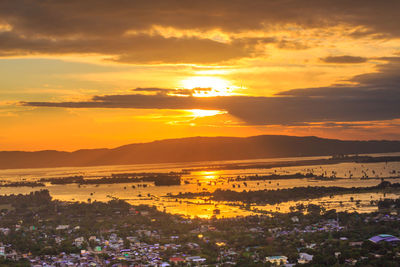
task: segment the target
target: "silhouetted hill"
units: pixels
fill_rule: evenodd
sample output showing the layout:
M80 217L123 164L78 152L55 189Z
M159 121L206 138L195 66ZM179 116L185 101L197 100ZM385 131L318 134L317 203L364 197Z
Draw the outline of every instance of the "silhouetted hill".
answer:
M232 160L283 157L333 155L332 154L400 152L400 141L346 141L313 137L302 137L266 135L242 138L232 137L196 137L164 140L147 143L130 144L112 149L90 149L67 152L49 150L33 152L13 151L6 151L0 152L0 169L17 168L58 167L85 166L114 165L149 163L163 163L220 160Z

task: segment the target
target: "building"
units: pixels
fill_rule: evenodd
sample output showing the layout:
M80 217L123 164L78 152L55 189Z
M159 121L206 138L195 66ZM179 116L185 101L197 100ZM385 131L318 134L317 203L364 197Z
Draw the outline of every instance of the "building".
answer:
M56 228L56 230L64 230L69 229L69 225L58 225Z
M170 259L169 257L169 262L176 264L178 264L182 262L186 262L185 261L183 258L177 257L171 257Z
M300 264L306 264L312 261L313 257L314 256L307 253L299 253L299 257L298 262Z
M282 265L287 263L288 258L285 256L268 256L267 258L266 256L266 261L272 264L278 265Z
M381 234L370 238L369 241L370 241L374 243L387 242L392 243L396 243L400 242L400 239L394 236L386 234Z

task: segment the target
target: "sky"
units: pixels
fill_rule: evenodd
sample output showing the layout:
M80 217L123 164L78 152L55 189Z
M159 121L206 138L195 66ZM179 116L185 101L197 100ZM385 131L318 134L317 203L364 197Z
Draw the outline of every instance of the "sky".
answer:
M168 0L139 1L131 0L41 0L3 0L0 5L0 150L44 150L51 149L71 151L86 148L116 147L124 144L193 136L248 136L266 134L313 136L351 140L387 139L400 141L400 26L400 2L396 0L377 1L373 0L305 0L215 0L190 1Z

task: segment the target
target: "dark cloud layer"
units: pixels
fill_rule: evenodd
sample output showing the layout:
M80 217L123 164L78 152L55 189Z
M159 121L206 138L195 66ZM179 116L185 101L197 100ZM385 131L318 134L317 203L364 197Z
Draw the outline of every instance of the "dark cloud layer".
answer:
M103 0L55 0L8 0L0 2L0 24L9 25L12 31L0 32L0 55L53 54L78 53L95 53L111 55L113 60L124 62L183 62L210 63L241 57L252 56L256 43L275 42L278 47L286 49L306 49L307 45L299 42L293 43L283 40L276 40L272 37L265 40L235 40L230 43L223 43L201 37L167 38L157 35L127 35L129 31L137 32L149 30L154 26L170 27L186 30L208 30L219 29L226 32L234 32L250 30L269 29L279 26L294 25L305 28L321 28L343 24L355 28L347 34L357 37L371 34L387 38L400 36L400 17L398 13L400 2L396 0L377 1L373 0L335 0L311 0L307 1L289 0L282 1L248 0L213 0L191 1L167 0L142 1L138 0L117 0L113 1Z
M277 24L294 24L305 27L318 27L325 25L336 25L340 23L344 23L356 26L363 26L369 31L394 35L400 35L398 11L400 7L399 1L395 0L378 1L372 0L356 0L352 1L342 0L318 0L300 1L296 0L274 1L254 0L250 2L246 0L209 0L195 1L161 0L148 1L142 0L117 0L113 1L103 0L61 0L57 1L47 0L15 0L11 1L0 1L0 14L2 19L9 22L18 31L30 35L45 35L54 36L87 35L91 36L104 35L117 36L122 34L127 30L140 30L147 29L152 25L169 26L182 29L209 29L220 28L227 31L258 29Z
M91 101L79 102L23 102L22 104L27 106L44 107L83 108L124 108L147 109L211 109L224 110L248 124L266 125L271 124L294 124L313 122L324 122L369 121L388 120L400 118L400 62L394 57L390 62L381 66L376 73L365 74L354 77L351 81L359 83L353 86L337 86L317 88L297 89L280 93L274 97L229 96L209 97L178 96L169 93L179 94L170 89L146 88L134 89L138 92L152 92L157 94L151 95L138 94L128 95L116 95L94 96Z
M321 58L322 61L326 63L345 64L364 63L368 61L368 58L355 56L348 56L344 55L346 56L330 56L323 58Z
M386 120L392 119L400 117L400 110L399 105L400 97L395 98L385 97L375 98L370 96L366 96L362 99L354 98L344 98L340 97L332 98L292 97L262 97L228 96L203 98L191 97L185 97L162 95L139 95L117 95L95 96L92 101L80 102L23 102L22 104L27 106L44 107L87 108L124 108L147 109L209 109L226 110L232 115L244 121L249 124L265 125L270 124L294 124L304 122L337 121L353 121Z
M10 32L0 32L0 56L43 54L60 54L77 53L114 55L111 60L128 63L133 62L139 63L156 62L183 63L197 62L198 63L210 63L250 56L252 50L247 45L245 41L238 40L231 43L222 43L206 39L201 39L192 37L182 38L165 38L161 36L138 35L117 39L104 39L96 38L92 39L54 40L46 38L39 38L31 39L22 37Z

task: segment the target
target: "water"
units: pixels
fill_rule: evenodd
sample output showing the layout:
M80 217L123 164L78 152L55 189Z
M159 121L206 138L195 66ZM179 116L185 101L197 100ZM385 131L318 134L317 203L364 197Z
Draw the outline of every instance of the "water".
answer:
M200 171L193 171L182 176L182 180L190 183L177 186L155 186L148 182L148 187L132 188L132 184L85 185L79 186L75 184L63 185L54 185L48 184L44 187L0 187L0 194L23 194L42 189L48 189L53 198L65 201L108 201L114 197L126 200L133 204L144 204L157 206L160 210L189 216L208 217L213 216L213 211L218 208L221 212L217 217L247 216L257 211L268 212L287 212L291 206L295 206L297 202L288 202L275 205L269 205L244 207L237 203L233 205L206 201L199 199L193 200L177 200L165 197L168 193L177 194L181 192L198 192L207 191L212 192L217 189L227 189L239 191L246 190L275 189L291 188L301 186L326 186L357 187L374 186L380 183L380 177L391 177L390 182L400 182L400 169L400 162L390 162L388 163L344 163L328 165L299 166L264 169L247 169ZM23 169L0 170L0 180L13 181L34 181L41 178L62 177L81 175L89 178L109 176L114 173L153 172L178 172L184 169L193 169L219 165L234 164L250 164L327 158L325 157L306 157L304 158L261 159L252 160L157 164L149 164L114 166L78 167ZM360 212L367 212L376 208L368 203L372 200L378 200L384 197L381 193L369 194L334 196L334 198L323 198L302 202L306 203L321 204L328 208L335 208L339 210L356 210ZM343 177L343 179L321 181L312 179L283 179L260 181L246 181L247 186L242 182L229 182L228 178L234 178L238 176L304 173L312 172L318 175L325 174L329 176L335 173L337 177ZM349 201L350 196L360 200L359 204ZM385 197L397 198L398 194L389 194ZM381 155L400 155L400 153L378 154ZM367 175L370 179L360 179Z

